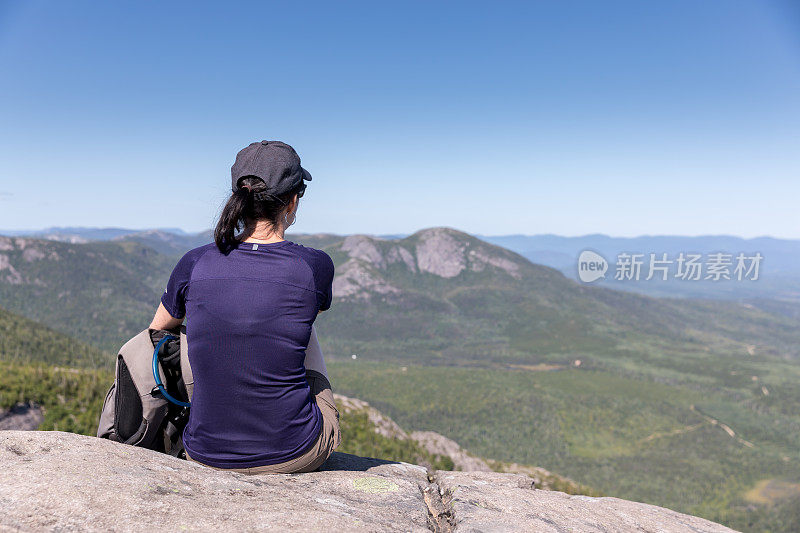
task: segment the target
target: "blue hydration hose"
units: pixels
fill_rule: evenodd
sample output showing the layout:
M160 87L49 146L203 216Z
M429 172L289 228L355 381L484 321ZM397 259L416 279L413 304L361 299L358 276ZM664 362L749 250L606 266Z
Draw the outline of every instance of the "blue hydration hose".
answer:
M158 354L165 341L177 339L177 337L170 335L165 335L157 344L154 351L152 363L153 375L157 386L162 395L170 402L177 405L185 407L190 407L191 404L186 402L180 401L173 397L168 393L161 380L158 368Z

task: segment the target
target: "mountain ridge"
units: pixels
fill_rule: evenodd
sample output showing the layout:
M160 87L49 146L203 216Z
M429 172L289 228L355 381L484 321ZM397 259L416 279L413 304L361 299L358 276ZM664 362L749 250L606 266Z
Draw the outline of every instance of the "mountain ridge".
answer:
M333 296L340 305L371 301L373 297L394 308L457 312L463 321L478 320L499 335L521 340L504 342L508 348L532 342L590 341L601 346L611 343L609 333L600 332L610 327L616 340L621 330L632 328L657 337L680 332L690 317L694 328L712 334L721 344L756 345L780 344L780 349L797 355L800 339L788 332L792 314L775 305L761 306L785 315L773 315L749 305L724 305L702 300L661 300L575 283L555 269L533 263L518 254L451 228L428 228L401 239L383 239L357 234L340 239L323 233L297 241L319 246L331 255L337 267ZM117 322L113 327L101 327L102 347L113 350L149 320L175 259L134 240L72 244L33 239L0 237L0 301L9 309L79 337L91 338L96 330L81 314L80 306L92 313L91 318ZM498 319L514 325L515 330L504 333L497 328ZM727 321L708 320L708 312L727 317ZM741 324L757 323L759 328L725 325L731 321ZM520 320L531 311L544 319ZM523 306L524 311L508 314L513 307ZM679 334L677 338L691 341L691 335ZM553 326L564 331L553 337ZM350 311L365 314L351 305Z

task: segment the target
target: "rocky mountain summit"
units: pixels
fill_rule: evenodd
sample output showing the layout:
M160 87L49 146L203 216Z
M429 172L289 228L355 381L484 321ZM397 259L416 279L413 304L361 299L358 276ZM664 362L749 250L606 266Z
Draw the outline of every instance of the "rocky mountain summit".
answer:
M100 439L61 432L2 431L0 441L0 529L24 531L139 531L156 528L167 531L245 530L336 531L621 531L724 532L732 530L712 522L658 507L612 498L594 498L534 489L528 476L487 472L430 472L419 466L335 453L320 471L306 474L251 476L212 469L155 452Z
M403 239L384 239L363 235L351 235L333 247L333 253L345 254L334 281L334 293L339 298L368 298L370 293L385 294L397 293L402 290L389 280L403 274L431 274L443 279L453 278L464 272L481 272L489 270L517 279L521 277L521 270L527 261L513 253L487 244L462 232L448 228L438 227L423 230Z

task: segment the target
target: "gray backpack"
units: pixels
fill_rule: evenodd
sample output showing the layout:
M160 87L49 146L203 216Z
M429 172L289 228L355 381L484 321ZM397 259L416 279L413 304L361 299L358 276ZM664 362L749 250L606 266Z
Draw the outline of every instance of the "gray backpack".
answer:
M164 452L177 457L185 456L182 443L182 433L188 419L193 383L191 370L187 356L185 326L181 326L180 332L146 329L125 343L117 356L114 382L107 393L101 412L97 436L124 443Z

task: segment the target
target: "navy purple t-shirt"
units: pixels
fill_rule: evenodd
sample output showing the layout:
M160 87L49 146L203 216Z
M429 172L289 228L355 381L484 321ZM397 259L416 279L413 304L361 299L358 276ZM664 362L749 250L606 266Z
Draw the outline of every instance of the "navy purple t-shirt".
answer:
M301 456L319 436L322 425L321 415L305 377L304 359L313 323L319 311L330 308L334 267L327 253L288 241L274 243L242 243L225 255L213 243L188 251L174 268L161 302L174 318L186 318L188 356L195 381L189 420L184 432L184 445L191 458L208 465L223 468L245 468L279 463Z

